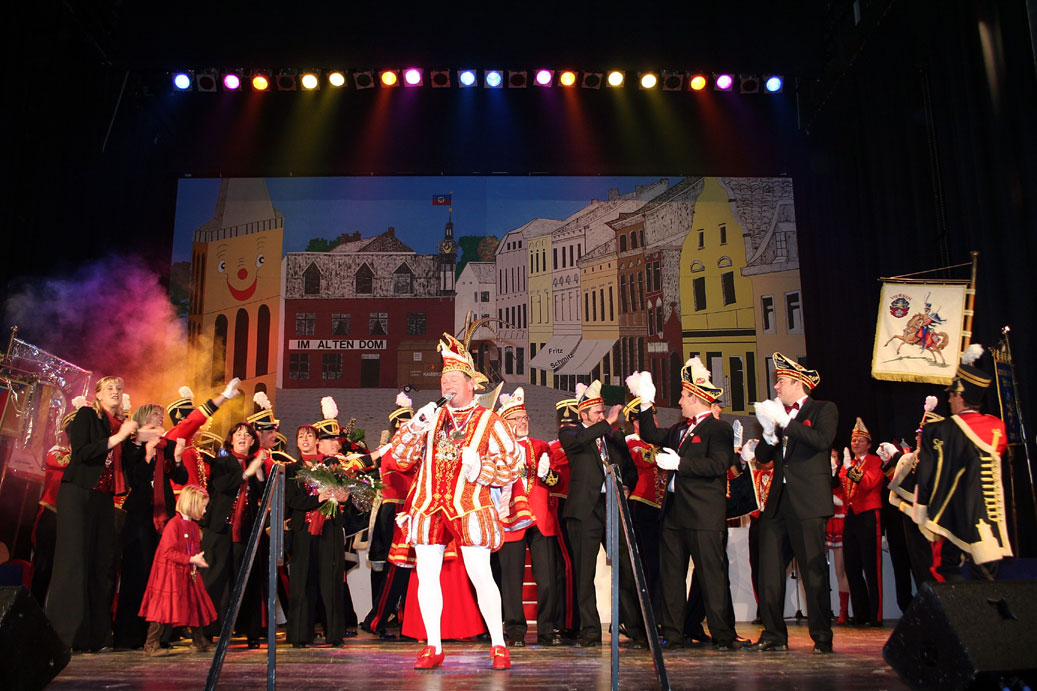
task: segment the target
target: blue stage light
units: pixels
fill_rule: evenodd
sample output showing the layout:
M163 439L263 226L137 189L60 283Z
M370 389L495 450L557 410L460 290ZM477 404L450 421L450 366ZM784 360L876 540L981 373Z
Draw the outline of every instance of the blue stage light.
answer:
M488 88L500 88L503 81L503 73L499 70L487 70L484 75L484 85Z
M765 87L767 91L773 93L780 92L783 87L783 81L781 77L776 75L774 75L767 78L765 82Z
M177 73L173 80L175 88L179 90L187 90L191 87L192 81L190 75L186 73Z
M459 73L458 79L461 85L465 87L470 87L475 85L476 81L476 74L474 70L464 70Z

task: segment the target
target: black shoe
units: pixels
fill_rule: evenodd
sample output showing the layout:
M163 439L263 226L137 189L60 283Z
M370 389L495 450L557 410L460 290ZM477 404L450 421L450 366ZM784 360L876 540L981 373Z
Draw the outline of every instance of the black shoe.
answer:
M629 649L647 649L647 640L643 638L636 638L630 640L625 647Z
M346 638L358 637L358 631L355 629L349 629L351 630L346 630L343 637Z
M789 650L788 645L774 640L764 640L762 639L748 647L749 650L764 652L784 652Z
M720 652L724 652L737 651L744 646L736 640L733 640L725 642L714 642L713 649Z
M880 628L883 626L883 622L880 620L876 621L868 621L867 626L876 628Z
M384 631L378 633L379 639L387 641L396 640L397 638L396 634Z
M256 649L260 647L260 639L247 639L247 649Z
M683 641L664 639L660 639L660 647L664 650L671 650L680 649L685 647L685 643Z
M525 642L524 638L517 638L510 641L507 647L512 648L521 648L526 646Z
M575 645L575 647L582 648L594 648L601 647L602 644L600 640L578 640Z
M343 639L337 639L330 642L330 646L334 648L341 648L345 645Z
M734 641L739 644L740 647L744 647L752 645L751 639L739 636L736 635Z
M813 654L833 654L833 648L831 643L816 643L813 648Z
M687 648L699 648L704 647L708 639L701 639L689 636L685 636L683 642L683 646Z
M535 643L540 646L559 646L562 644L561 637L557 635L553 635L549 636L538 636Z
M475 639L478 641L486 641L490 640L490 637L488 633L481 633L477 635L476 634Z
M296 642L298 643L292 643L292 648L295 649L303 649L307 647L307 643L300 643Z

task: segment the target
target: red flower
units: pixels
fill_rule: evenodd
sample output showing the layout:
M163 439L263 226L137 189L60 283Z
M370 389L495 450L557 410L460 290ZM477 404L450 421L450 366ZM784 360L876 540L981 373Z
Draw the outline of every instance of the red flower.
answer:
M691 442L692 443L701 443L702 439L697 435L693 435Z
M808 418L807 420L805 420L801 423L805 426L812 426L811 422Z

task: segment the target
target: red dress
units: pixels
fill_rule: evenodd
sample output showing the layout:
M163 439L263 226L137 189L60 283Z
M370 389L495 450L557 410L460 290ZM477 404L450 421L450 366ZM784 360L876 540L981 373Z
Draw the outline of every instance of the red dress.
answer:
M206 591L201 577L189 562L191 556L199 551L201 530L195 522L184 519L178 512L165 526L154 559L139 615L148 621L177 626L205 626L214 621L217 615L212 602Z

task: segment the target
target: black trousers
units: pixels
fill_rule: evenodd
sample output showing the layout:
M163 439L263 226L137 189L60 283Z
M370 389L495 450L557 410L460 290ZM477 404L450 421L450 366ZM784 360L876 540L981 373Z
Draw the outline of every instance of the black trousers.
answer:
M527 528L523 539L504 543L498 553L501 567L501 593L505 632L512 641L524 639L527 631L526 619L523 606L523 587L525 567L525 557L527 545L529 549L534 580L537 587L537 636L551 636L556 627L553 617L557 609L555 599L554 581L555 571L555 538L545 536L534 526Z
M660 621L663 606L662 591L659 575L660 563L660 509L640 501L629 502L643 568L656 621Z
M875 509L857 513L848 507L844 527L843 542L845 567L850 590L850 597L854 616L858 623L882 622L882 567L881 544L882 527L879 509Z
M576 595L576 583L572 544L569 535L568 526L566 520L559 520L560 535L556 542L556 571L555 582L556 602L556 612L553 618L559 630L574 635L579 631L580 626L579 611ZM565 500L558 498L558 515L563 516Z
M201 548L210 567L201 571L205 587L216 608L218 618L205 629L210 636L219 634L229 606L234 584L243 565L247 542L233 542L231 529L228 525L225 532L221 533L208 529L203 530ZM268 548L264 549L265 538L260 540L257 554L247 581L235 628L237 633L253 640L259 639L262 634L262 604L265 597L265 574ZM251 529L245 529L243 533L246 539Z
M688 593L683 630L684 635L698 640L705 640L705 632L701 623L706 619L706 610L702 584L702 572L696 567L692 574L692 578ZM723 542L724 556L724 568L728 578L728 586L726 590L728 623L733 632L735 628L735 621L729 579L730 565L727 553L728 531L725 529Z
M799 567L806 593L809 631L814 643L829 644L832 640L829 572L824 540L827 517L800 519L793 515L788 501L783 496L773 517L762 516L760 520L760 539L759 609L764 629L760 639L787 644L788 636L784 616L784 610L787 563L783 548L786 540L790 543Z
M896 601L901 612L905 612L913 597L912 582L912 568L903 523L908 520L904 514L887 502L882 508L882 523L889 550L890 559L893 571L896 591ZM915 589L919 588L922 582L916 581Z
M733 613L730 608L730 594L725 547L726 531L683 529L669 527L664 516L660 540L660 551L664 556L660 565L660 574L664 603L662 615L662 636L669 641L682 641L687 601L686 581L690 558L695 565L694 578L699 582L706 619L714 642L724 644L734 640Z
M932 543L922 534L918 525L905 516L903 522L903 530L907 549L910 560L912 573L917 587L921 587L922 584L935 580L931 570L933 559Z
M602 631L597 609L594 581L598 553L606 538L606 495L602 493L592 513L585 519L570 518L566 519L569 536L572 543L576 582L576 592L581 626L580 639L585 642L600 642ZM625 536L620 530L620 605L621 621L632 639L643 641L646 637L645 628L638 604ZM618 627L613 622L613 632L618 635Z
M372 607L371 611L365 619L364 628L372 633L384 633L387 621L395 612L399 619L401 609L406 595L410 576L413 569L400 567L386 561L379 591L372 591L373 595Z
M44 606L53 571L57 529L57 515L55 511L41 506L36 522L34 533L35 538L32 557L33 575L31 586L32 594L42 608Z
M327 642L332 643L342 639L346 630L345 585L344 533L342 529L328 522L320 535L312 535L306 530L295 531L291 564L286 640L290 643L313 643L314 625L317 618L318 604L323 602L324 616L324 635Z
M57 504L63 508L58 515L55 554L55 568L45 614L65 644L76 650L97 650L107 645L112 623L110 612L110 577L114 538L114 508L111 495L91 490L67 482L60 485Z
M119 583L119 591L113 626L113 643L115 647L132 649L144 647L148 623L138 615L159 539L151 512L127 511L123 531L122 568Z

